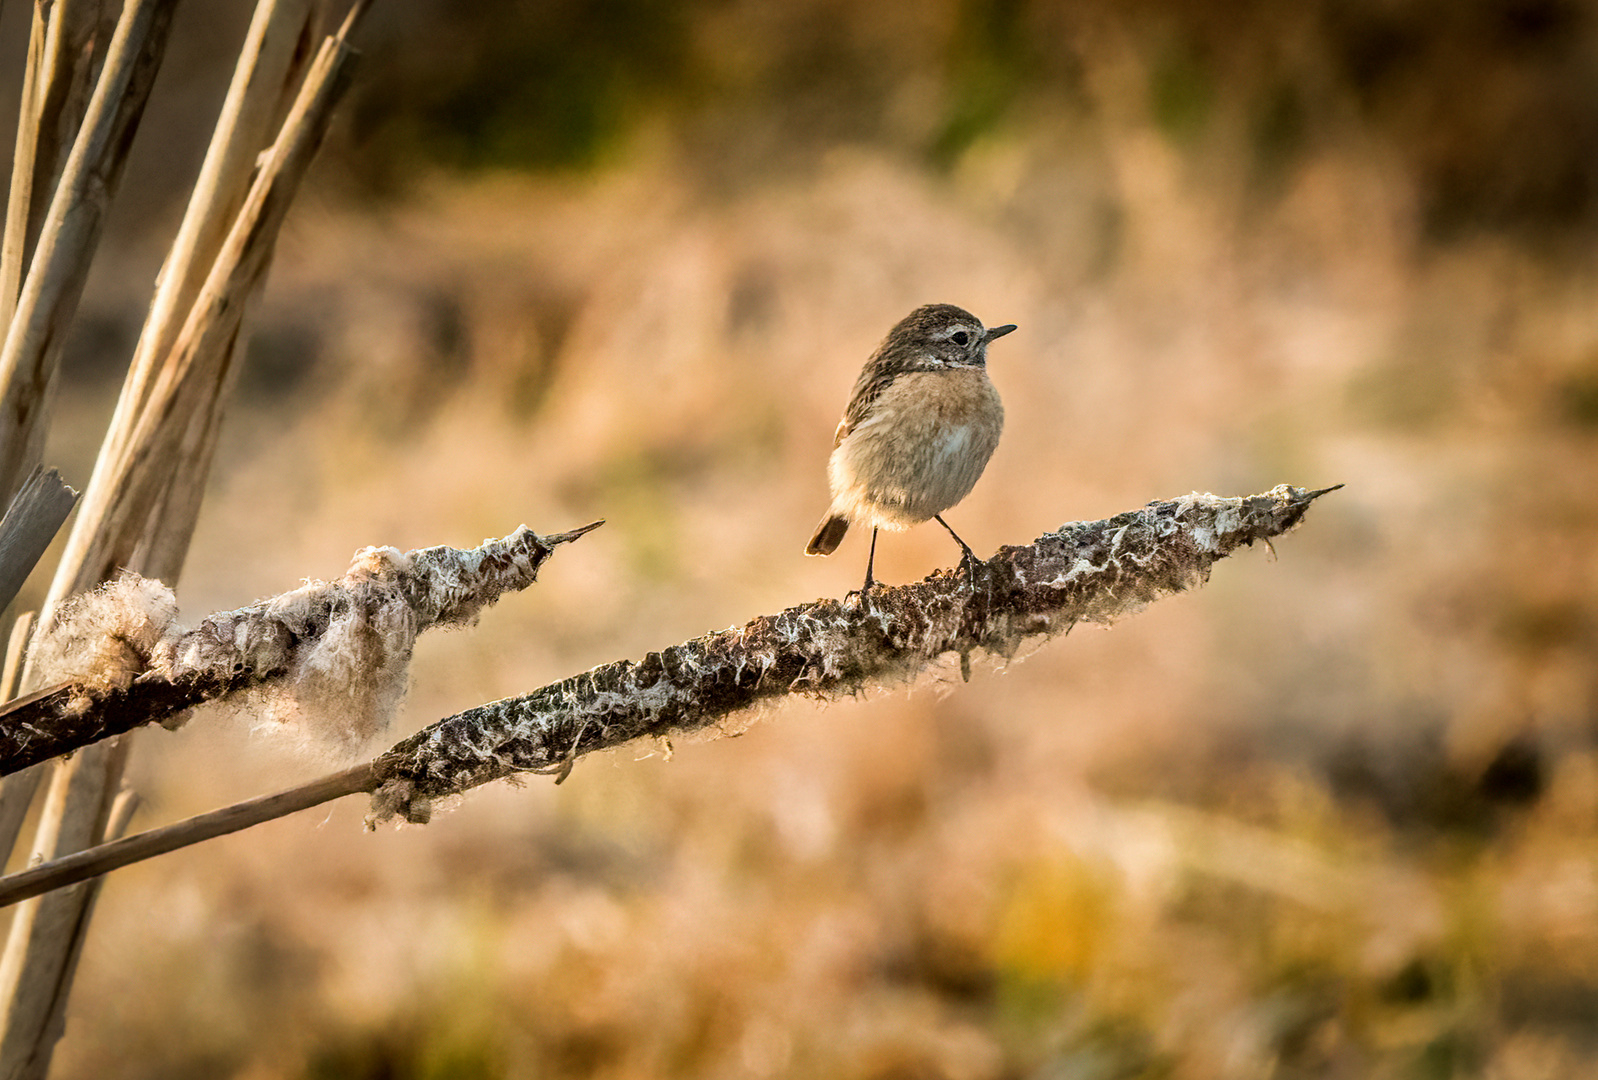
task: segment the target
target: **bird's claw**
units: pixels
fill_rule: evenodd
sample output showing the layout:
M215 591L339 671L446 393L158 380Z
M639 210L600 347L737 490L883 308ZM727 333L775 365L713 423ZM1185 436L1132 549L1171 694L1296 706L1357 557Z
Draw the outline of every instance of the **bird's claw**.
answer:
M978 568L985 565L969 547L963 547L963 553L957 568L964 572L968 587L975 590Z

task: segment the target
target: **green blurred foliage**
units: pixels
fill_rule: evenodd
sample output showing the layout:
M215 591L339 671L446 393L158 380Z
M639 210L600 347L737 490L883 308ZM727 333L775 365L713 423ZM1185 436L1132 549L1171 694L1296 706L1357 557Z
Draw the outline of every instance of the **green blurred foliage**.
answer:
M498 1048L499 1039L491 1028L476 1032L469 1037L437 1030L452 1023L451 1013L442 1010L432 1016L417 1016L411 1023L396 1022L379 1031L349 1031L341 1033L342 1038L319 1047L310 1056L303 1074L306 1080L477 1080L504 1075L503 1053Z
M401 171L417 161L468 170L489 168L568 169L595 165L615 139L672 93L682 93L691 78L687 33L690 8L664 0L610 0L602 4L574 0L529 4L508 0L469 4L421 3L399 6L373 18L366 46L374 60L363 74L350 126L366 164Z
M1371 140L1404 163L1420 183L1425 226L1437 240L1501 229L1552 242L1593 224L1598 175L1598 29L1591 6L1568 0L1321 0L1289 6L1254 0L1222 9L1188 0L1068 3L1063 0L942 0L896 20L870 5L804 0L775 5L736 0L623 0L526 5L504 0L466 6L415 0L378 9L356 98L344 168L374 190L391 189L425 168L585 170L613 158L642 128L664 123L681 152L711 171L790 166L841 142L883 143L945 169L982 140L1094 110L1081 85L1082 56L1108 39L1124 42L1147 70L1153 117L1162 133L1189 153L1247 153L1267 192L1317 140ZM1241 150L1223 134L1232 117L1250 132Z
M948 83L941 119L927 152L932 163L945 168L953 164L972 144L1001 126L1028 89L1048 81L1044 73L1049 45L1028 32L1026 0L961 0L954 34L946 49L945 63Z
M1151 70L1150 93L1155 121L1163 132L1177 144L1196 142L1203 134L1215 106L1214 75L1188 42L1179 42L1159 57Z

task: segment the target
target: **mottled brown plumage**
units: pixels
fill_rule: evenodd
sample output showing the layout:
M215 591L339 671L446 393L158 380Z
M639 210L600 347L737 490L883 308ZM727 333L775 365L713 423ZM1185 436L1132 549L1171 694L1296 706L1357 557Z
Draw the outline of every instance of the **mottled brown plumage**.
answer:
M986 348L990 342L1016 329L1014 325L986 328L972 314L952 305L936 304L918 308L894 327L863 368L837 431L828 470L834 500L806 549L807 554L826 555L837 549L851 522L869 523L874 531L864 590L871 587L877 529L901 530L935 518L948 529L969 561L974 555L939 515L967 495L985 468L1002 432L1003 407L986 373Z

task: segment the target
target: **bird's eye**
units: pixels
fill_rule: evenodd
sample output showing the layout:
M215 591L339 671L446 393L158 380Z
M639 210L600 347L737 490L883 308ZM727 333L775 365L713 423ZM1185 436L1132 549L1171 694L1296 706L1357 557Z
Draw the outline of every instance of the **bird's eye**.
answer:
M951 334L951 339L957 344L961 346L967 345L969 341L969 336L966 331L961 330Z

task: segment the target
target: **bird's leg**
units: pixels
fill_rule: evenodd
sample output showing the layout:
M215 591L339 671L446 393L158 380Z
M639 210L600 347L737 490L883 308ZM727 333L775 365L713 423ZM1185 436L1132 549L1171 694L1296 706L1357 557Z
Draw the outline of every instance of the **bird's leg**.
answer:
M968 580L968 584L974 588L976 567L979 561L972 549L961 539L940 515L934 515L934 519L946 529L962 550L961 566L965 569Z
M863 597L872 587L876 583L873 576L874 558L875 548L877 539L878 529L874 527L872 537L865 578L861 591Z

